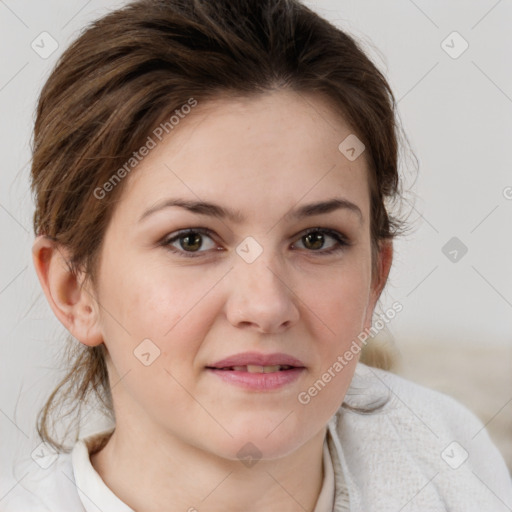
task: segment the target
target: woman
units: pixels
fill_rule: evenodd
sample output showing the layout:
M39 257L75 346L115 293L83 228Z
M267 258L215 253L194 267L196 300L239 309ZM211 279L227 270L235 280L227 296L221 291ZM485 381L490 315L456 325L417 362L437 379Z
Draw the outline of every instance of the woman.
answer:
M508 510L512 505L512 484L503 460L476 417L452 399L359 362L360 352L369 340L374 312L392 264L392 242L405 225L388 207L399 197L398 142L394 97L384 77L349 36L294 0L139 0L94 22L64 54L41 92L34 132L32 184L36 199L34 265L51 309L76 340L71 370L44 408L37 424L44 448L55 447L58 457L46 456L42 469L29 460L25 477L3 501L7 510L202 511L289 511ZM49 431L59 392L78 406L92 388L112 420L111 427L86 438L78 436L71 453ZM378 322L389 322L402 308L394 302Z

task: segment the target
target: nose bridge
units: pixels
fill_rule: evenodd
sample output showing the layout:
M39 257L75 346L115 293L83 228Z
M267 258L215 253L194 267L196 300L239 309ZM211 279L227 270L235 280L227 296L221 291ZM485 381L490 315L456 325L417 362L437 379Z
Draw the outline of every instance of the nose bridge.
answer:
M283 260L267 237L266 242L260 242L252 237L247 237L236 249L237 254L232 275L233 283L228 301L228 316L232 324L249 323L266 332L277 330L285 324L290 326L298 317L298 311L293 297L292 288Z
M284 275L287 271L282 264L282 259L276 248L271 243L271 237L267 237L263 241L263 237L259 237L259 241L250 235L240 243L236 249L236 252L238 257L235 262L235 272L237 276L237 282L248 284L255 293L258 293L267 291L273 293L282 292L282 288L287 289L283 282Z

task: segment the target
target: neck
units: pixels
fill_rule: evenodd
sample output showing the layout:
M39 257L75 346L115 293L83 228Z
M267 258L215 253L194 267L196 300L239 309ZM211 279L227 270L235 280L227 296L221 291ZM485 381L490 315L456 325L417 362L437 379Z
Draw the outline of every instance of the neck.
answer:
M116 429L103 449L91 456L91 463L108 487L127 505L138 512L210 512L222 510L243 510L249 512L276 510L284 512L301 512L314 509L322 485L323 473L322 459L325 428L299 448L286 456L272 460L260 460L252 465L222 458L173 438L166 437L164 442L154 442L150 440L162 438L157 433L140 435L117 424Z

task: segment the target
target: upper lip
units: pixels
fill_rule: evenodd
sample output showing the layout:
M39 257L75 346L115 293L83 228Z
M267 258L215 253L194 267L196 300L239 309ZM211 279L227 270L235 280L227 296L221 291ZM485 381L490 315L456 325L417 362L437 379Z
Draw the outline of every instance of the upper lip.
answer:
M279 353L265 354L254 352L247 352L233 355L207 366L209 368L223 368L237 366L257 365L258 366L272 366L277 365L299 367L304 367L304 364L299 359L284 353Z

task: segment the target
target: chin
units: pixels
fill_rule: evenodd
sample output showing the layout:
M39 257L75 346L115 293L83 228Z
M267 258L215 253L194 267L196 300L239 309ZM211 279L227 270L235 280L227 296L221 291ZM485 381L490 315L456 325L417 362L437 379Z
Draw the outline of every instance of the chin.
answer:
M232 438L224 437L222 443L216 445L216 451L222 450L224 458L232 460L241 460L245 458L267 460L277 459L288 455L293 452L316 434L313 428L310 432L304 430L304 425L299 425L293 422L283 421L287 414L282 414L277 421L273 421L271 428L266 421L264 425L256 418L236 428L228 429L233 436Z

